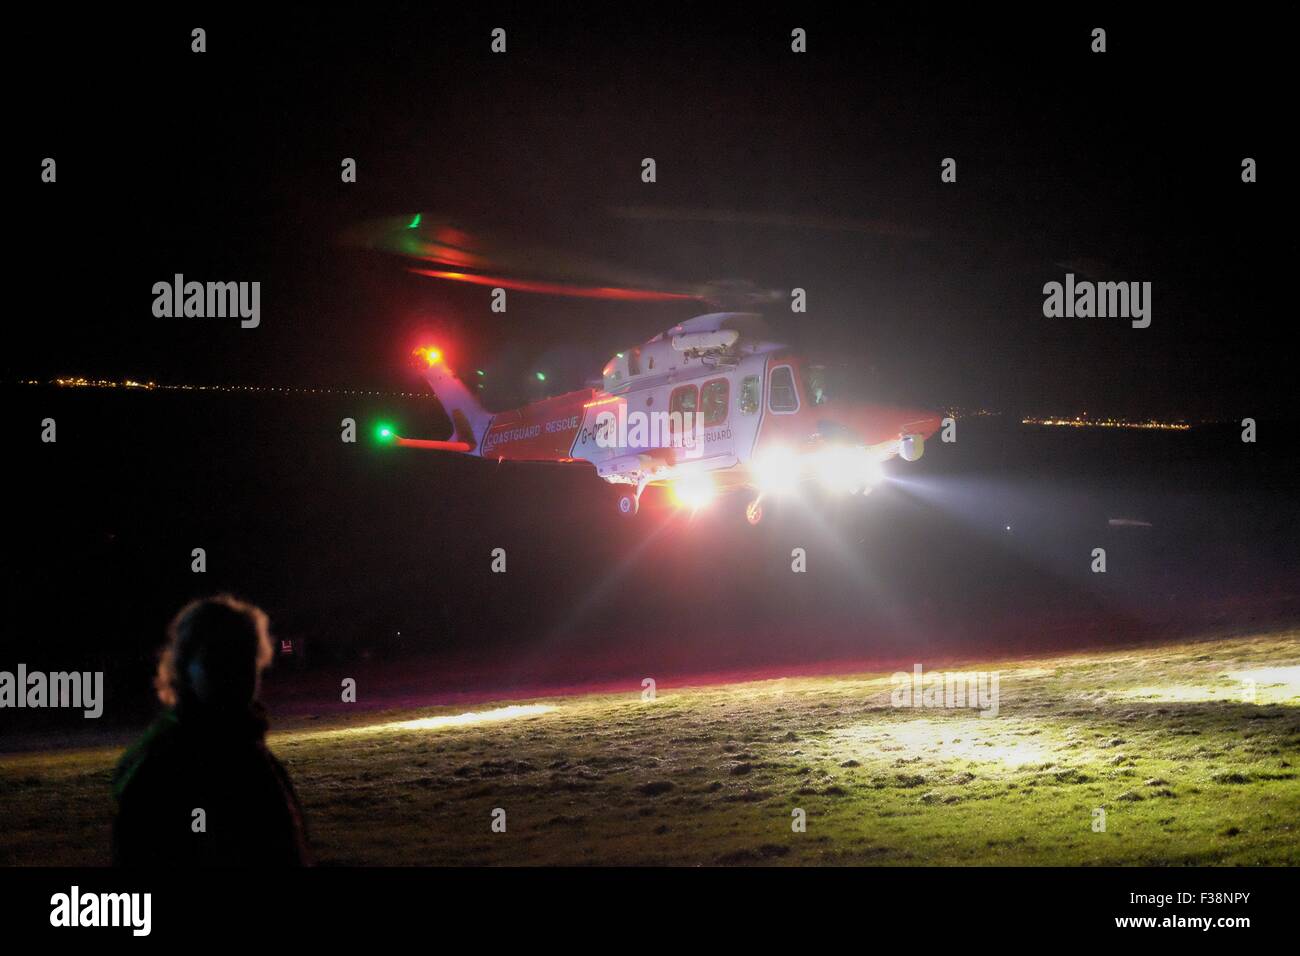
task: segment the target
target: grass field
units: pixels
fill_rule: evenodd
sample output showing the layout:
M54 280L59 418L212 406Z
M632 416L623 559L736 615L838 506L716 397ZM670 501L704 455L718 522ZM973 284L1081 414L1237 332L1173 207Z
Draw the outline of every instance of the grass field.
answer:
M894 708L888 672L658 690L657 700L642 702L639 684L626 694L493 703L475 707L476 714L511 705L534 705L495 722L464 718L403 726L403 722L456 714L448 709L374 713L282 723L269 742L293 775L307 814L313 849L321 864L1109 864L1300 865L1300 632L1201 641L1160 648L970 664L1000 674L999 716L982 719L975 710ZM105 864L111 810L107 777L120 751L105 749L13 755L0 759L0 864ZM495 808L506 812L506 833L490 829ZM806 832L792 830L795 809L806 814ZM1098 808L1105 811L1105 832L1093 831Z

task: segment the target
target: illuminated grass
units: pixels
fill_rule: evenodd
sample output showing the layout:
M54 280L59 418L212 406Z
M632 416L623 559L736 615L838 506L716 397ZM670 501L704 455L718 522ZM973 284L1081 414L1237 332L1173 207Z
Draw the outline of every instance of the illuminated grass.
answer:
M974 710L894 709L889 674L802 678L680 690L661 688L658 701L641 703L639 674L624 695L498 703L465 710L407 711L285 724L270 742L289 767L304 803L317 858L329 864L758 863L799 864L1300 864L1300 636L1293 633L1190 643L1153 649L971 665L1001 671L999 717L981 719ZM117 750L4 757L0 772L0 863L106 862L109 815L107 781ZM507 834L490 832L490 815L497 806L507 811ZM795 807L807 812L807 833L790 831ZM1097 808L1106 811L1106 832L1091 830ZM1256 703L1242 699L1253 681Z
M506 706L488 710L425 717L382 723L371 723L350 727L343 731L322 731L322 733L372 733L385 734L404 731L415 732L493 723L552 712L557 708L553 705L531 704Z

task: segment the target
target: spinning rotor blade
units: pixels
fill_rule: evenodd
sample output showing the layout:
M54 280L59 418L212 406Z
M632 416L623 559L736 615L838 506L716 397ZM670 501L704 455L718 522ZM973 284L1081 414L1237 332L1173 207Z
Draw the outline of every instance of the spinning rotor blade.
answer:
M718 280L695 284L669 281L624 269L587 257L563 253L544 247L519 243L483 232L469 232L446 220L417 213L367 222L347 231L342 237L344 244L393 254L411 262L406 268L413 274L446 280L548 295L623 301L665 301L700 300L727 309L779 300L784 294L775 290L762 290L745 280Z

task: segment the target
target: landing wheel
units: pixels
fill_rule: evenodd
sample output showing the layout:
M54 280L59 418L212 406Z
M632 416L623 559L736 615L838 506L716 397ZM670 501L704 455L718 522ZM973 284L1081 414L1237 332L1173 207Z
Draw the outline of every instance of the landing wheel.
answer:
M756 499L747 505L745 513L746 519L750 525L756 525L761 522L763 515L763 511L761 499Z
M630 517L636 515L639 509L639 503L638 496L633 493L626 493L619 496L617 504L620 514Z

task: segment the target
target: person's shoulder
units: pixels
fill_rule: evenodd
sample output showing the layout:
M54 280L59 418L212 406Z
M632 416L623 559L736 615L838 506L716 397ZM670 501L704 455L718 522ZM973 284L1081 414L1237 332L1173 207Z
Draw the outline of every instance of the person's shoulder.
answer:
M175 752L179 730L179 724L173 711L167 711L152 722L138 741L127 749L114 770L112 781L113 794L119 800L130 786L143 776L148 776L150 767L166 760Z
M276 777L285 782L288 783L290 779L289 773L283 763L269 748L263 747L264 758Z

